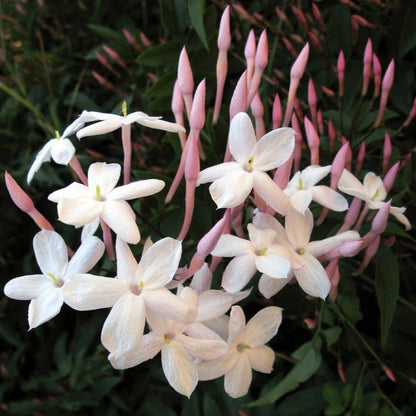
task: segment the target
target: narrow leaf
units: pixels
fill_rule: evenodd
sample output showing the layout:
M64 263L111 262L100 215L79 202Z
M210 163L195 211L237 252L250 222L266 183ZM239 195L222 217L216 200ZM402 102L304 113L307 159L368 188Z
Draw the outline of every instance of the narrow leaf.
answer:
M201 1L197 0L188 0L188 11L191 22L201 41L207 50L209 50L209 48L206 34L203 19L203 15L204 9L201 4Z

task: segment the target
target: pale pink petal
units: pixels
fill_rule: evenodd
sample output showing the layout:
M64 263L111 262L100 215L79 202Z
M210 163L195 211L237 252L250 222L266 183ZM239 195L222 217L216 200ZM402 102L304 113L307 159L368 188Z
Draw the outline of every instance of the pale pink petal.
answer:
M63 296L59 287L51 287L46 290L38 297L30 302L29 307L28 315L29 329L32 329L40 325L56 316L60 311L63 304Z
M198 314L196 320L202 322L208 320L213 319L226 313L230 308L233 303L233 297L231 294L218 290L209 290L204 292L199 295L198 304Z
M285 258L275 254L265 254L267 255L257 256L255 262L258 271L265 274L275 278L283 278L287 276L291 268L290 262Z
M360 240L360 236L358 232L354 231L346 231L319 241L310 242L306 247L306 251L316 258L327 253L333 249L336 248L346 242L352 241L356 241Z
M250 359L250 363L253 370L263 373L271 373L273 370L273 365L275 358L275 353L271 348L264 345L263 345L253 348L246 351Z
M81 236L81 241L83 241L89 237L94 235L99 226L99 218L96 218L96 219L89 223L84 225L82 229Z
M245 113L237 113L232 119L230 124L229 139L229 143L230 153L238 163L243 164L247 163L257 142L255 132L250 117Z
M69 262L67 270L65 274L66 277L69 277L76 273L86 273L93 268L100 259L104 253L105 249L104 243L97 237L92 236L85 239L82 243Z
M313 187L313 200L325 207L337 212L344 211L348 209L348 202L343 196L327 186L322 185Z
M84 137L94 136L103 134L111 132L121 127L122 123L122 118L114 115L110 115L113 117L95 123L81 129L75 135L80 139Z
M88 187L80 183L74 182L66 187L53 192L47 198L51 201L57 203L63 198L68 199L90 199L94 196Z
M217 205L218 208L230 208L238 206L244 202L253 188L253 175L243 170L235 170L216 180L210 185L209 190L212 198Z
M248 232L249 238L252 243L257 249L257 250L261 250L271 245L274 241L276 236L276 232L272 229L262 229L257 227L253 224L248 224L247 228Z
M258 287L261 294L267 299L269 299L281 290L287 284L291 281L291 277L283 278L273 278L266 275L262 275L259 281Z
M304 188L309 188L315 185L331 172L331 165L325 166L312 165L307 167L301 172L301 176Z
M62 138L60 139L56 139L51 149L51 156L55 163L63 165L67 165L75 154L75 148L72 143L69 139Z
M366 191L361 183L352 173L345 169L342 174L338 183L338 187L342 192L359 198L363 200L368 202L370 198L367 194Z
M138 365L142 363L155 357L160 351L164 342L164 336L151 332L143 336L138 346L136 346L133 350L125 352L121 355L117 356L111 353L110 353L108 358L113 368L120 370L130 368Z
M254 148L252 154L254 158L253 169L264 171L272 170L287 161L293 152L295 143L294 136L294 130L291 128L284 127L282 128L276 129L268 133L260 139Z
M32 180L34 175L39 169L43 162L48 161L49 161L51 156L50 154L50 150L53 146L55 142L56 139L52 139L47 142L37 154L34 161L31 166L28 172L27 177L27 182L29 185Z
M110 278L88 274L75 274L70 280L66 282L62 289L65 299L65 303L69 305L73 309L81 311L98 309L112 307L117 301L117 300L130 291L129 287L125 282L115 278Z
M246 323L246 321L243 309L240 306L236 305L231 308L230 317L228 323L228 343L230 343L241 334L244 330Z
M378 176L377 176L372 172L368 172L365 176L363 182L363 186L368 197L373 200L380 201L384 201L387 195L382 179Z
M85 225L90 223L101 215L104 207L103 202L90 199L61 199L58 203L57 207L59 220L66 224L77 226Z
M13 279L6 283L4 290L5 295L12 299L21 300L30 300L34 299L38 297L46 290L52 287L55 287L53 280L46 277L43 275L38 274L34 275L28 275L17 277Z
M117 357L137 347L142 339L145 322L145 303L142 296L128 293L120 298L113 306L103 326L101 334L101 341L105 348Z
M298 190L292 194L289 198L292 207L297 210L297 211L303 215L308 208L313 198L313 190L311 189L306 189L302 190ZM285 192L286 194L286 189Z
M117 199L128 200L144 197L155 194L160 191L164 188L165 184L162 180L154 179L148 179L146 180L141 180L117 187L107 194L107 198L117 200Z
M248 345L253 348L264 344L277 334L277 332L282 320L282 309L274 306L270 306L261 310L249 320L243 332L239 338L243 343Z
M254 177L254 189L257 194L274 210L280 214L285 216L290 207L290 202L287 196L279 187L265 172L257 171L253 171L252 174Z
M233 366L237 359L237 355L225 355L227 356L220 357L214 360L207 361L203 361L198 363L198 377L200 381L210 380L218 378L222 376Z
M235 162L225 162L227 163L222 163L202 170L199 174L197 183L198 185L214 181L236 170L242 170L241 165Z
M410 223L406 216L403 215L404 211L405 213L406 208L402 207L391 207L389 211L398 221L404 225L407 231L411 229L412 228Z
M106 120L120 120L120 124L124 116L114 114L101 112L93 111L88 111L84 110L81 115L80 118L81 119L85 122L99 121Z
M302 249L306 247L310 239L311 234L313 227L313 218L311 212L307 210L304 215L300 214L297 210L291 209L288 213L285 219L285 224L286 234L294 250Z
M134 121L143 126L164 131L177 133L180 132L185 132L185 128L178 124L162 120L158 117L150 116L142 112L146 116L137 117ZM128 117L136 113L134 113L127 116Z
M253 223L256 227L260 228L265 229L269 228L274 230L276 234L275 241L273 242L286 246L290 245L287 239L285 230L282 224L278 222L276 218L269 214L261 212L255 212L253 219Z
M252 254L248 255L244 255L233 258L228 264L224 271L222 278L222 286L227 292L234 293L239 291L244 288L257 271L255 263L255 256Z
M230 397L235 398L241 397L247 394L252 380L252 370L249 355L242 352L237 358L235 362L233 367L225 374L224 384L224 388L226 392Z
M304 292L314 297L326 298L329 292L331 285L325 270L319 261L309 253L305 253L302 257L305 266L301 269L294 271L298 283Z
M252 253L253 255L255 249L250 241L228 234L221 236L215 248L211 253L213 256L228 257L233 257Z
M156 242L144 252L136 271L136 282L143 282L145 289L154 289L162 287L171 281L178 267L181 256L182 250L181 242L175 239L168 237Z
M174 340L166 343L162 346L162 365L163 371L169 383L177 392L186 396L189 398L198 383L198 371L196 366L192 362L184 346Z
M131 283L135 282L135 275L137 268L137 262L127 243L119 237L117 237L116 242L116 248L117 270L117 278L126 282L130 282Z
M199 339L212 339L222 341L226 338L227 333L228 329L225 327L225 338L204 324L200 322L194 322L188 326L184 332L191 337ZM209 322L217 321L217 319L214 319ZM224 316L226 315L221 315Z
M121 171L121 167L119 164L113 163L108 164L103 162L98 162L91 164L88 170L88 186L92 193L97 193L97 187L99 187L99 191L102 196L104 196L114 189L120 177Z
M115 233L126 242L132 244L137 244L141 238L139 229L135 221L135 215L133 210L125 201L119 200L108 200L103 202L104 209L101 215L102 218Z
M214 339L199 339L190 337L183 334L179 334L175 336L175 341L181 343L185 348L191 357L204 360L212 360L217 358L226 354L228 350L228 346L226 342L222 340Z

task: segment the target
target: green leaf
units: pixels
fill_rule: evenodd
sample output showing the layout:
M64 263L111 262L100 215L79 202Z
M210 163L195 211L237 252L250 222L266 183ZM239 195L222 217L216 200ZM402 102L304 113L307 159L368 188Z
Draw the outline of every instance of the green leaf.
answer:
M157 67L166 65L166 63L177 63L179 56L180 51L182 46L178 41L171 41L163 44L155 46L144 51L136 60L137 63L144 65Z
M169 32L175 35L181 35L185 30L188 22L186 18L186 5L183 1L177 0L159 0L159 7L161 14L161 22L164 28Z
M201 41L207 50L209 50L209 48L203 20L204 6L205 1L195 0L188 0L188 11L191 22L193 26Z
M302 383L309 379L319 368L321 361L321 354L311 342L309 342L302 345L299 349L294 352L292 356L299 359L299 360L286 376L273 388L264 395L264 396L257 400L247 404L248 407L259 406L273 403L280 398L289 392L294 390Z
M375 257L376 267L376 276L375 280L377 300L380 311L381 341L381 346L385 346L393 319L397 302L399 291L399 273L397 261L391 250L384 245L380 245L380 246Z
M107 27L100 25L93 24L89 24L88 27L90 30L97 34L104 39L114 41L118 41L123 38L121 34L118 32L112 30Z
M416 10L414 2L413 4L409 6L405 19L403 23L401 32L400 37L399 48L399 56L402 57L408 52L412 49L416 47L416 31L414 31L414 23L416 20Z
M342 294L340 293L338 297L338 302L343 312L349 320L353 323L355 323L363 318L363 316L360 310L360 301L358 297L354 294Z
M334 326L334 327L323 330L322 333L325 339L328 346L329 347L333 345L333 344L337 342L342 332L342 328L338 326Z

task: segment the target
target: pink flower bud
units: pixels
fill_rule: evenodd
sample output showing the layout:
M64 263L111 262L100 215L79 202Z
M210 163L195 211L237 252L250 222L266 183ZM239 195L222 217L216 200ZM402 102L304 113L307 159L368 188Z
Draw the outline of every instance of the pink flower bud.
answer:
M199 84L195 92L190 115L190 126L193 131L199 135L199 131L203 128L205 121L205 97L206 93L205 80L204 78Z
M318 51L318 52L322 53L323 52L323 48L318 38L313 32L309 31L308 33L309 39L311 43Z
M217 222L211 230L202 237L197 246L197 251L200 255L200 256L204 258L210 254L213 250L218 242L219 239L223 233L226 224L229 224L230 218L230 210L226 209L223 218Z
M344 87L345 67L345 60L343 51L341 50L338 56L337 65L338 86L338 92L340 97L343 97L344 93Z
M360 173L362 168L366 152L366 146L364 141L363 141L360 146L356 159L354 172L356 176Z
M344 384L347 382L346 378L345 373L342 362L338 360L337 367L338 374L341 380Z
M280 127L280 125L282 118L282 110L280 98L277 92L276 94L273 103L272 113L273 129Z
M247 100L247 71L244 71L237 83L235 88L231 99L229 108L230 120L239 112L246 112L248 107Z
M321 86L321 89L323 93L329 97L333 98L334 96L335 98L335 92L331 89L328 88L324 86Z
M308 30L308 26L306 20L306 19L301 9L295 6L292 6L292 11L297 19L300 26L301 27L306 31Z
M228 50L230 46L231 42L230 27L230 6L228 5L225 9L222 15L220 22L219 29L219 33L217 43L219 49L222 50L220 49Z
M380 102L377 119L374 124L374 127L378 127L382 121L385 111L390 90L392 86L394 78L394 60L392 60L389 65L383 78L382 85L381 90L382 88Z
M251 29L248 36L245 47L244 52L247 68L247 77L248 85L249 85L253 76L254 70L254 59L256 55L256 44L255 37L253 29Z
M303 140L301 128L298 120L295 114L293 112L291 120L291 124L293 128L295 131L295 147L293 155L294 159L294 171L296 172L300 170L300 166L302 154L302 150Z
M404 126L407 127L411 122L416 115L416 98L415 96L412 107L406 120L404 123Z
M364 53L363 62L363 84L361 94L364 96L367 92L370 78L371 74L372 54L372 44L371 39L368 39L365 49Z
M383 153L382 172L382 176L386 173L389 167L390 160L392 152L392 148L391 141L390 137L386 131L385 136L385 138L383 148Z
M318 129L320 135L324 135L324 125L323 114L321 109L318 109L317 113L317 117Z
M258 90L263 72L267 65L268 61L268 51L267 34L265 29L261 34L258 42L257 47L254 64L254 73L250 83L248 95L248 104L249 104Z
M283 10L278 7L275 7L275 10L278 17L282 22L288 22L288 20L287 16Z
M251 103L251 108L255 121L256 135L257 139L259 139L265 135L265 127L263 119L264 115L264 108L259 95L260 94L256 93Z
M307 117L305 115L304 119L304 123L307 140L308 146L310 150L311 160L311 165L319 165L319 148L320 142L319 137L313 125Z
M339 150L335 156L333 162L331 166L331 188L335 190L337 188L339 180L342 174L345 167L347 157L350 150L350 145L347 141Z
M142 48L135 38L127 29L123 28L122 30L125 37L128 43L134 48L136 52L141 52L142 50Z
M396 176L400 166L400 162L396 162L388 171L383 179L383 183L387 193L391 190L394 184Z
M321 27L323 30L325 27L324 22L321 15L320 11L316 3L313 2L312 5L312 12L315 19Z
M102 45L102 46L104 50L110 57L112 59L121 67L127 71L129 71L129 70L125 62L124 61L115 50L110 47L106 45Z
M336 135L336 131L334 125L331 118L330 120L329 118L328 125L328 129L329 145L330 151L333 152L335 148Z
M312 122L316 130L317 128L318 130L317 115L317 97L315 88L313 82L313 81L310 77L308 84L308 102L311 114Z
M375 53L374 55L373 53L373 65L374 85L374 97L378 97L380 92L381 82L381 76L382 70L381 65L378 58Z
M295 49L290 41L290 40L285 37L282 38L282 39L285 46L288 51L292 57L297 58L297 53Z
M183 98L185 102L186 110L189 119L192 106L192 96L194 87L194 83L192 71L188 56L184 46L179 56L178 69L178 74L177 78L178 86L182 93Z
M5 174L5 181L7 189L12 200L17 207L24 212L28 213L35 208L32 200L27 194L17 183L11 175L6 171Z
M387 376L391 381L396 382L396 379L392 371L389 367L384 364L382 364L383 371L384 371Z
M391 204L391 200L390 200L384 204L383 205L377 212L372 222L371 228L371 232L375 234L380 234L384 232L387 226L388 219L390 211Z

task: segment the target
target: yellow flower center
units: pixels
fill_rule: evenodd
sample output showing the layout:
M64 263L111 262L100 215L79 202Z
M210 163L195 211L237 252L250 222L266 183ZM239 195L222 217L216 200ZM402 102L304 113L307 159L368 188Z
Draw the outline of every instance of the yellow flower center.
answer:
M260 257L261 256L265 255L268 249L268 247L265 247L261 249L259 253Z
M252 168L254 161L254 156L250 156L250 157L247 164L246 169L247 171L251 171L252 169Z
M251 348L248 344L244 344L242 343L237 345L237 350L240 352L242 352L247 349L251 349Z
M127 105L126 101L123 101L122 104L122 112L124 117L128 116L127 115Z
M56 139L60 139L61 137L59 131L55 130L55 135Z
M101 190L99 185L96 185L96 196L97 200L101 200Z
M303 186L304 186L302 178L299 178L299 187L298 185L299 190L303 190Z
M46 276L47 276L52 279L56 286L61 287L63 284L63 282L59 279L52 273L48 272L47 274L46 272Z
M304 255L306 251L305 248L301 248L298 250L298 254L303 255Z
M374 194L371 198L372 202L373 201L378 197L379 193L379 188L377 188Z

